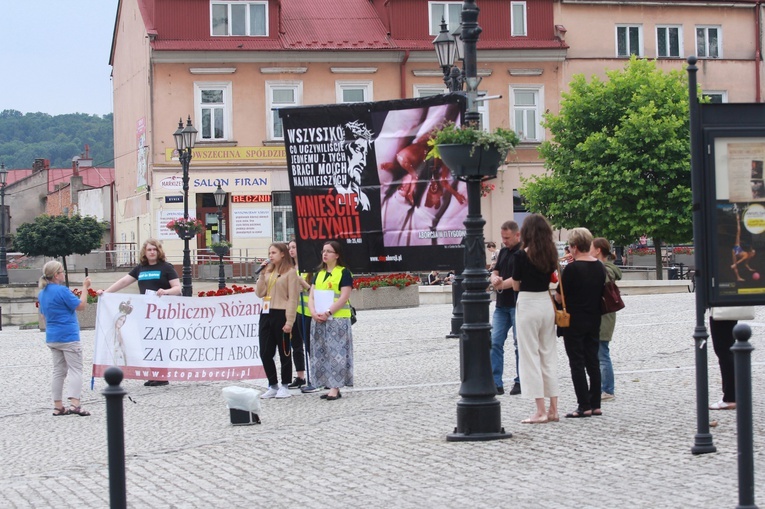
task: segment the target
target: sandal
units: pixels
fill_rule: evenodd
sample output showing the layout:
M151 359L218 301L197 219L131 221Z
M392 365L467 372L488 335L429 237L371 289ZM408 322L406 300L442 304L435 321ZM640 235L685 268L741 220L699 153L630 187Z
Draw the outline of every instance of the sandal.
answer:
M72 406L68 411L69 414L75 414L81 416L90 416L91 414L87 410L83 410L80 405L76 407Z
M70 414L69 410L63 407L54 407L54 412L51 414L54 416L62 416Z
M580 418L589 417L593 414L591 410L586 410L579 408L578 408L574 411L570 412L565 415L566 418Z
M602 416L603 414L601 409L600 408L596 408L591 411L591 415L596 416Z

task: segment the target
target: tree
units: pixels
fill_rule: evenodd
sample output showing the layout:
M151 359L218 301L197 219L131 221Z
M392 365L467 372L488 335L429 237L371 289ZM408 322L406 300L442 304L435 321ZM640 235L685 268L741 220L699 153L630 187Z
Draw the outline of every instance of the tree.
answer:
M653 61L637 59L634 55L624 69L607 72L608 82L593 77L588 84L583 75L575 75L570 84L570 91L562 95L560 114L545 114L543 125L550 129L554 139L542 143L539 150L545 161L546 175L524 179L521 191L531 211L542 213L558 228L587 227L596 234L626 246L644 234L653 237L657 250L657 278L662 279L660 246L662 242L679 243L692 240L689 110L687 78L683 71L662 72Z
M85 255L101 246L102 238L109 226L105 223L101 223L92 217L72 216L55 216L43 215L35 218L34 222L20 225L14 238L13 244L15 249L29 256L36 256L61 257L66 276L66 285L69 286L66 256L77 254Z

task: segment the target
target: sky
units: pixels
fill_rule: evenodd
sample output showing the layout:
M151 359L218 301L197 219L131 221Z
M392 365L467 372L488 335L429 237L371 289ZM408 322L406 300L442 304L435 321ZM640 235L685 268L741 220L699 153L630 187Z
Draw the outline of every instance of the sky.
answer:
M118 0L0 0L3 22L0 34L0 111L11 109L24 113L41 112L53 115L76 113L104 115L113 112L109 59Z

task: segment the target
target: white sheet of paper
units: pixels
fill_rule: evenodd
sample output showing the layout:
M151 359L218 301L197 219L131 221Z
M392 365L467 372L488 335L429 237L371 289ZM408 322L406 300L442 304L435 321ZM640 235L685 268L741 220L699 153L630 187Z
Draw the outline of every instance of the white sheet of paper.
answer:
M314 290L314 299L315 309L317 313L322 313L328 311L330 307L334 301L334 291L330 290Z
M153 290L147 289L144 294L147 295L156 295L157 292Z

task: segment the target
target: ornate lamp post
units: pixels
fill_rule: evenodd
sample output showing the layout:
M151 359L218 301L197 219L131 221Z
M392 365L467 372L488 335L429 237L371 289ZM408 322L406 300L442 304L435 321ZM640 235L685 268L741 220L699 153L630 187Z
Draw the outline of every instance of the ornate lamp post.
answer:
M180 119L178 128L173 135L178 153L183 172L184 216L185 221L189 218L188 207L189 173L189 167L192 156L192 150L196 141L197 130L192 126L190 115L184 128L182 118ZM192 293L190 252L189 245L189 240L195 236L195 232L185 231L179 234L184 241L183 260L182 283L182 295L191 297Z
M226 196L226 192L222 190L222 189L219 183L216 190L214 193L214 198L217 209L219 241L221 243L225 241L225 233L222 221L222 209L225 203ZM225 288L225 274L223 258L226 250L222 245L217 252L219 256L219 280L218 285L219 289Z
M6 228L5 221L6 215L4 202L7 177L8 172L4 166L4 164L0 164L0 284L9 284L9 279L7 270L6 243Z
M462 24L450 35L444 18L442 17L441 29L439 34L433 42L439 64L444 73L444 82L450 92L462 92L464 81L464 75L458 66L454 65L455 59L462 61L464 57L464 44L461 36ZM460 335L460 329L463 323L463 316L462 297L463 289L462 285L464 278L461 272L457 272L452 283L452 295L453 309L451 323L451 332L445 337L457 339Z
M468 214L465 221L466 233L464 240L465 258L464 283L460 282L459 291L465 290L460 299L460 309L464 307L464 322L460 327L460 369L462 381L459 392L461 399L457 404L457 427L447 437L447 441L483 441L512 437L501 425L501 410L491 372L490 351L490 336L491 326L488 321L490 301L485 264L483 229L485 221L481 215L481 181L496 176L499 160L494 164L481 163L477 168L461 167L444 159L447 155L442 151L442 159L460 179L466 181L468 190ZM464 121L465 126L479 129L480 117L477 108L477 89L481 79L477 77L477 59L476 44L482 30L477 22L479 11L474 0L465 0L461 16L461 35L457 40L449 34L445 22L441 26L441 32L434 42L441 67L444 71L444 81L451 91L461 91L463 84L467 84L467 109ZM459 52L463 58L464 73L452 64L458 53L458 40L464 45ZM454 328L456 316L451 320Z

